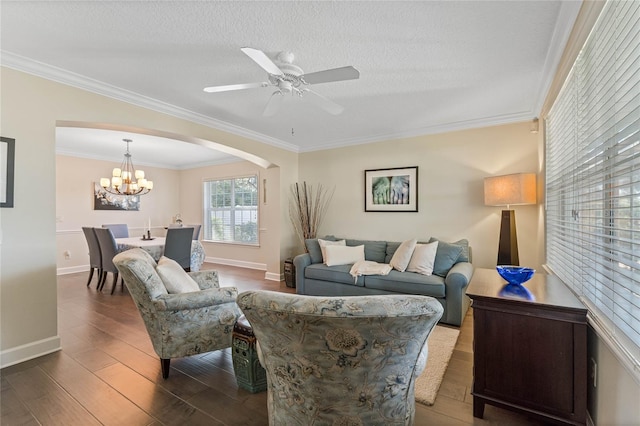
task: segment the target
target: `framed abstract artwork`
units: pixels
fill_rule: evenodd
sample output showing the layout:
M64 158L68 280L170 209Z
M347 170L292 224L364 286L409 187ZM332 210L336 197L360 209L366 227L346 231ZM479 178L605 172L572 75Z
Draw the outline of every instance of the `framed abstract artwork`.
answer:
M98 184L94 182L94 210L114 210L135 211L139 211L140 205L140 196L136 195L117 195L111 194L106 191Z
M0 137L0 207L5 208L10 208L14 207L14 182L15 160L15 139Z
M418 212L418 166L413 167L393 168L385 169L365 170L365 212Z

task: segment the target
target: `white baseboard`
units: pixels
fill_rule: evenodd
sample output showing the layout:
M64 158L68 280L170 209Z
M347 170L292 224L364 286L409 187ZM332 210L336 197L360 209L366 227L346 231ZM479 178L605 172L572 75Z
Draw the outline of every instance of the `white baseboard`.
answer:
M3 368L45 355L61 350L60 338L56 334L56 336L13 348L0 352L0 368Z
M206 257L205 262L215 263L225 265L233 266L250 269L267 271L266 264L261 263L241 261L233 259L228 259L212 257ZM268 272L265 272L265 279L273 281L284 281L284 274Z
M266 280L279 281L284 281L284 274L274 273L266 272L265 274L265 278Z
M88 275L89 271L89 265L79 265L81 266L77 266L62 268L57 268L57 275L63 275L81 272L86 272ZM95 275L97 275L97 272L95 272Z
M259 263L253 262L249 262L232 259L228 259L212 257L206 257L205 262L214 263L225 265L234 266L250 269L259 270L267 270L266 264Z

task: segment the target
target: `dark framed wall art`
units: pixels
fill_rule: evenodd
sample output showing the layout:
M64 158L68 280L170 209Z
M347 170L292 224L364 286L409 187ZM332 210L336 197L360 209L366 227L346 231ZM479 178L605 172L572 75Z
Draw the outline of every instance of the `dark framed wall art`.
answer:
M384 169L365 170L365 212L418 212L418 166L413 167L393 168Z
M126 196L128 195L117 195L111 194L106 191L98 184L94 182L94 210L112 210L135 211L139 211L140 205L140 196L136 195Z
M14 207L14 182L15 160L15 139L0 137L0 207L5 208L9 208Z

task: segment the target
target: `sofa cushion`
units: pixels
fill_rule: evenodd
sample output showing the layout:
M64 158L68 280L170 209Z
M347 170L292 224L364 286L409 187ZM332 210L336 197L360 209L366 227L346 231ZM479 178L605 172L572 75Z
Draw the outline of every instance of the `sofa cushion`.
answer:
M445 297L445 285L444 278L434 275L429 276L411 272L400 272L393 270L387 275L370 275L364 276L364 286L367 288L409 294L426 295L434 297Z
M470 250L469 243L467 239L461 239L455 242L451 243L442 242L448 244L458 245L464 248L456 262L470 262L471 256ZM429 241L430 243L436 241L443 242L435 237L431 237Z
M321 263L319 264L314 264L307 266L304 270L304 275L306 279L310 279L335 282L352 285L360 286L360 287L364 286L364 276L359 276L356 281L353 276L350 275L350 270L352 265L347 265L327 266Z
M453 265L457 263L460 256L463 251L463 246L452 244L440 241L439 240L434 265L433 274L443 277L445 277Z
M318 263L322 263L322 254L319 243L317 238L312 239L306 239L305 244L307 252L310 256L312 264Z
M414 251L406 271L409 272L414 272L425 275L432 275L434 266L438 243L438 241L426 244L416 244Z
M351 265L359 261L363 261L365 259L364 250L364 245L354 246L329 245L325 247L325 253L326 257L324 262L327 266L331 266L351 264Z
M410 261L415 248L417 242L416 239L411 239L405 241L401 243L397 250L396 250L389 263L393 268L401 272L404 272L408 265Z
M346 239L346 246L353 246L364 245L365 260L370 261L381 263L389 263L385 262L386 248L387 244L386 241L374 241L364 240Z
M346 242L344 239L336 241L332 240L330 240L318 239L318 240L322 254L322 260L326 265L326 247L330 245L335 245L346 246Z
M306 239L305 244L307 251L311 258L311 263L322 263L323 261L322 253L319 242L317 237L312 239ZM334 241L337 239L333 236L326 236L322 239L330 241Z
M385 259L384 263L390 263L390 262L392 258L399 246L400 246L401 242L387 242L387 245Z

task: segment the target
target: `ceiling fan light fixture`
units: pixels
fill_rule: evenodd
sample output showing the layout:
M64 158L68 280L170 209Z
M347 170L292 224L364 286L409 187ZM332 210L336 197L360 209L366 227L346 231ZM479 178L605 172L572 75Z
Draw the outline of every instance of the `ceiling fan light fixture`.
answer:
M244 47L240 50L248 56L268 74L268 83L252 83L205 87L204 91L210 93L247 89L269 85L277 87L279 91L273 92L262 115L271 116L275 114L281 102L281 96L275 95L296 94L302 97L307 86L315 84L350 80L359 78L359 71L352 66L323 70L307 74L298 66L292 63L295 58L293 52L281 51L276 57L275 62L261 50L249 47ZM311 97L314 103L331 114L336 115L341 113L345 108L313 91L313 96Z

